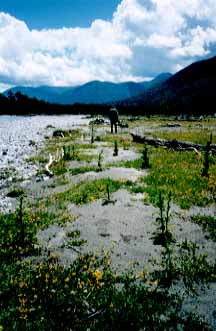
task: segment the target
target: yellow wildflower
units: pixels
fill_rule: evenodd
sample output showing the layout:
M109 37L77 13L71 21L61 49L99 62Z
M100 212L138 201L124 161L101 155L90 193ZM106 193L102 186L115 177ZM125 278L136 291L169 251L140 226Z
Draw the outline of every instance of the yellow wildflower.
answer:
M78 288L82 289L84 285L84 282L79 279L78 280Z
M144 270L140 272L139 273L137 276L138 277L136 278L145 279L145 277L146 277L148 273Z
M157 286L158 284L158 280L154 280L156 281L150 281L149 283L150 285Z
M46 273L45 276L45 282L48 283L49 281L49 277L50 277L48 273Z
M19 301L21 305L25 305L27 302L27 298L25 297L21 297L23 298L19 298Z
M146 201L149 197L148 193L146 191L145 193L144 191L143 196L144 201Z
M100 270L96 270L94 274L97 282L99 282L102 278L102 272Z
M19 283L19 287L22 288L27 287L27 286L26 282L22 281Z
M109 250L104 249L104 255L107 259L110 255Z
M28 309L23 307L20 307L19 310L20 313L27 313L28 311Z

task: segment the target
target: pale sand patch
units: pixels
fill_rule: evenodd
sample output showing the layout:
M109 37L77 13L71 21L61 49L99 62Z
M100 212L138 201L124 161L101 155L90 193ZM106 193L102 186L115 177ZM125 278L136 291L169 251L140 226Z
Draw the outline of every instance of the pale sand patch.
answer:
M112 250L112 260L115 267L120 270L126 269L131 261L136 261L143 265L151 266L153 257L160 258L161 246L153 244L153 235L157 228L156 219L159 214L159 210L150 204L144 204L144 195L140 194L132 194L122 189L111 195L111 199L116 202L113 204L103 205L103 200L101 199L85 205L77 206L72 204L68 206L68 210L71 215L76 216L76 222L66 224L63 228L56 225L51 226L46 230L40 231L39 236L40 243L45 247L49 244L52 249L61 251L61 258L64 262L69 263L78 255L72 250L67 248L62 248L68 242L67 233L75 230L79 230L82 238L88 242L79 250L83 252L108 250ZM174 205L172 207L171 228L178 244L186 239L194 241L200 246L200 253L207 253L211 262L215 261L216 243L206 238L205 234L199 226L180 216L179 208Z

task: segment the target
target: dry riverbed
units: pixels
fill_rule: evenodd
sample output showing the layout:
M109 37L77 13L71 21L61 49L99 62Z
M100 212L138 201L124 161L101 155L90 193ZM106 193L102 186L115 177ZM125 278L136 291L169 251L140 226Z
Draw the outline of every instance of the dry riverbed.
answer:
M47 212L67 215L73 221L67 221L63 224L54 224L38 230L38 239L42 249L42 255L49 251L58 255L61 262L69 265L80 253L110 251L113 266L118 272L126 270L133 266L140 270L146 269L152 271L156 264L155 259L160 263L163 246L154 243L154 236L158 229L158 224L156 220L159 216L159 209L153 201L152 193L148 188L152 186L146 179L155 169L141 169L138 162L142 157L143 147L132 142L129 131L153 135L162 135L166 132L185 136L188 132L195 135L199 129L205 133L208 128L208 123L200 124L201 128L194 124L181 123L180 126L167 126L158 122L142 122L141 126L132 125L130 129L120 129L118 136L110 136L108 126L94 127L94 143L91 143L92 137L91 129L86 125L89 120L78 118L67 122L67 117L57 118L50 117L42 120L36 117L14 122L0 125L1 130L8 130L12 133L0 144L8 147L2 147L1 156L1 168L9 171L14 167L17 171L2 179L1 202L0 207L2 211L13 210L18 204L19 199L7 197L8 192L13 188L18 186L24 188L26 196L26 204L28 209L37 210L41 208ZM201 216L216 217L216 205L211 201L204 206L190 204L190 208L182 209L177 200L171 201L170 220L170 228L178 246L186 240L195 242L199 246L198 253L207 254L209 262L215 263L216 241L201 226L191 221L192 217ZM215 283L208 288L199 287L199 298L188 297L185 303L185 310L198 310L204 315L214 330L216 330L216 310L214 306L216 299ZM58 158L51 169L55 176L49 177L44 172L44 164L25 161L31 156L40 154L42 150L47 155L52 154L54 158L63 147L64 153L63 160ZM55 128L79 130L71 135L53 139L52 135ZM114 140L118 142L118 155L114 156ZM77 232L76 245L69 234ZM215 126L215 122L209 124L210 132ZM213 163L211 171L215 175L215 164ZM159 152L154 151L155 159ZM206 194L203 189L204 194L211 196L208 190ZM26 134L21 137L24 128ZM18 143L17 134L21 138ZM160 161L158 168L162 167ZM73 146L67 151L68 146ZM92 182L96 187L91 187ZM92 194L87 190L92 189Z

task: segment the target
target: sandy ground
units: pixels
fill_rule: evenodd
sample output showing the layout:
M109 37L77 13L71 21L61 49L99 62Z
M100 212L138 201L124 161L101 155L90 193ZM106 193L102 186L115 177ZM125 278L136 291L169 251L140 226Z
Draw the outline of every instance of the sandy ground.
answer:
M155 220L158 216L158 210L150 204L144 204L144 198L143 194L132 194L125 190L120 190L112 195L111 200L116 201L107 205L103 205L104 200L101 199L85 205L77 206L72 204L68 206L68 210L71 215L76 217L76 221L68 224L64 227L54 226L40 232L39 237L41 244L47 246L55 250L61 250L61 258L69 263L76 255L73 250L67 249L62 250L62 246L68 242L67 233L73 230L79 230L81 234L81 238L87 241L87 244L83 246L82 251L89 251L109 249L113 250L112 256L114 265L119 269L127 268L129 262L136 261L144 265L150 265L153 258L159 256L161 251L161 246L153 244L153 235L156 231L157 225ZM182 243L185 239L194 241L200 246L200 252L208 254L210 260L215 262L216 243L208 239L199 226L189 221L190 210L182 217L180 208L172 204L171 218L172 217L171 225L172 231L176 239L177 243Z

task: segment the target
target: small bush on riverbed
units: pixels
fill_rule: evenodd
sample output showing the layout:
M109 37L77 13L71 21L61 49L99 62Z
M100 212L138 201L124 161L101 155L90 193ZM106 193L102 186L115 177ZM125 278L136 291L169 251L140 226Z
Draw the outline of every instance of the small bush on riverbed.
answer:
M213 241L216 241L216 218L215 216L201 215L195 215L191 217L191 221L197 224L202 227L204 231L208 232L210 237Z
M24 195L24 193L25 193L23 188L19 187L16 187L14 188L7 193L7 196L11 198L17 198Z
M149 160L148 151L147 145L145 145L142 153L142 169L146 169L150 168L150 164Z
M28 216L24 212L21 216L22 211L18 211L17 213L4 215L0 215L0 261L3 262L8 263L12 261L21 260L23 257L31 255L35 253L35 246L37 242L36 237L36 228L32 226L29 222Z
M51 170L54 174L54 175L59 176L64 175L67 171L67 164L65 160L61 160L57 162L52 165Z
M118 156L118 142L116 139L114 142L114 147L113 156Z
M171 199L171 192L169 192L167 204L165 207L165 201L164 196L163 196L161 191L160 190L159 195L158 203L157 205L159 209L159 216L156 220L158 224L158 228L156 233L154 235L154 244L159 244L165 247L166 247L171 244L169 243L175 242L174 236L173 235L169 228L170 224L170 219L171 219L170 215Z
M63 146L63 158L66 162L67 161L78 159L78 155L75 145L70 145L72 146Z
M82 166L84 167L75 168L71 168L70 171L71 174L74 175L82 174L88 172L97 171L97 167L95 166Z
M143 159L141 158L136 158L138 159L128 161L130 160L115 162L113 165L113 166L118 167L133 168L138 169L142 169L142 167Z

